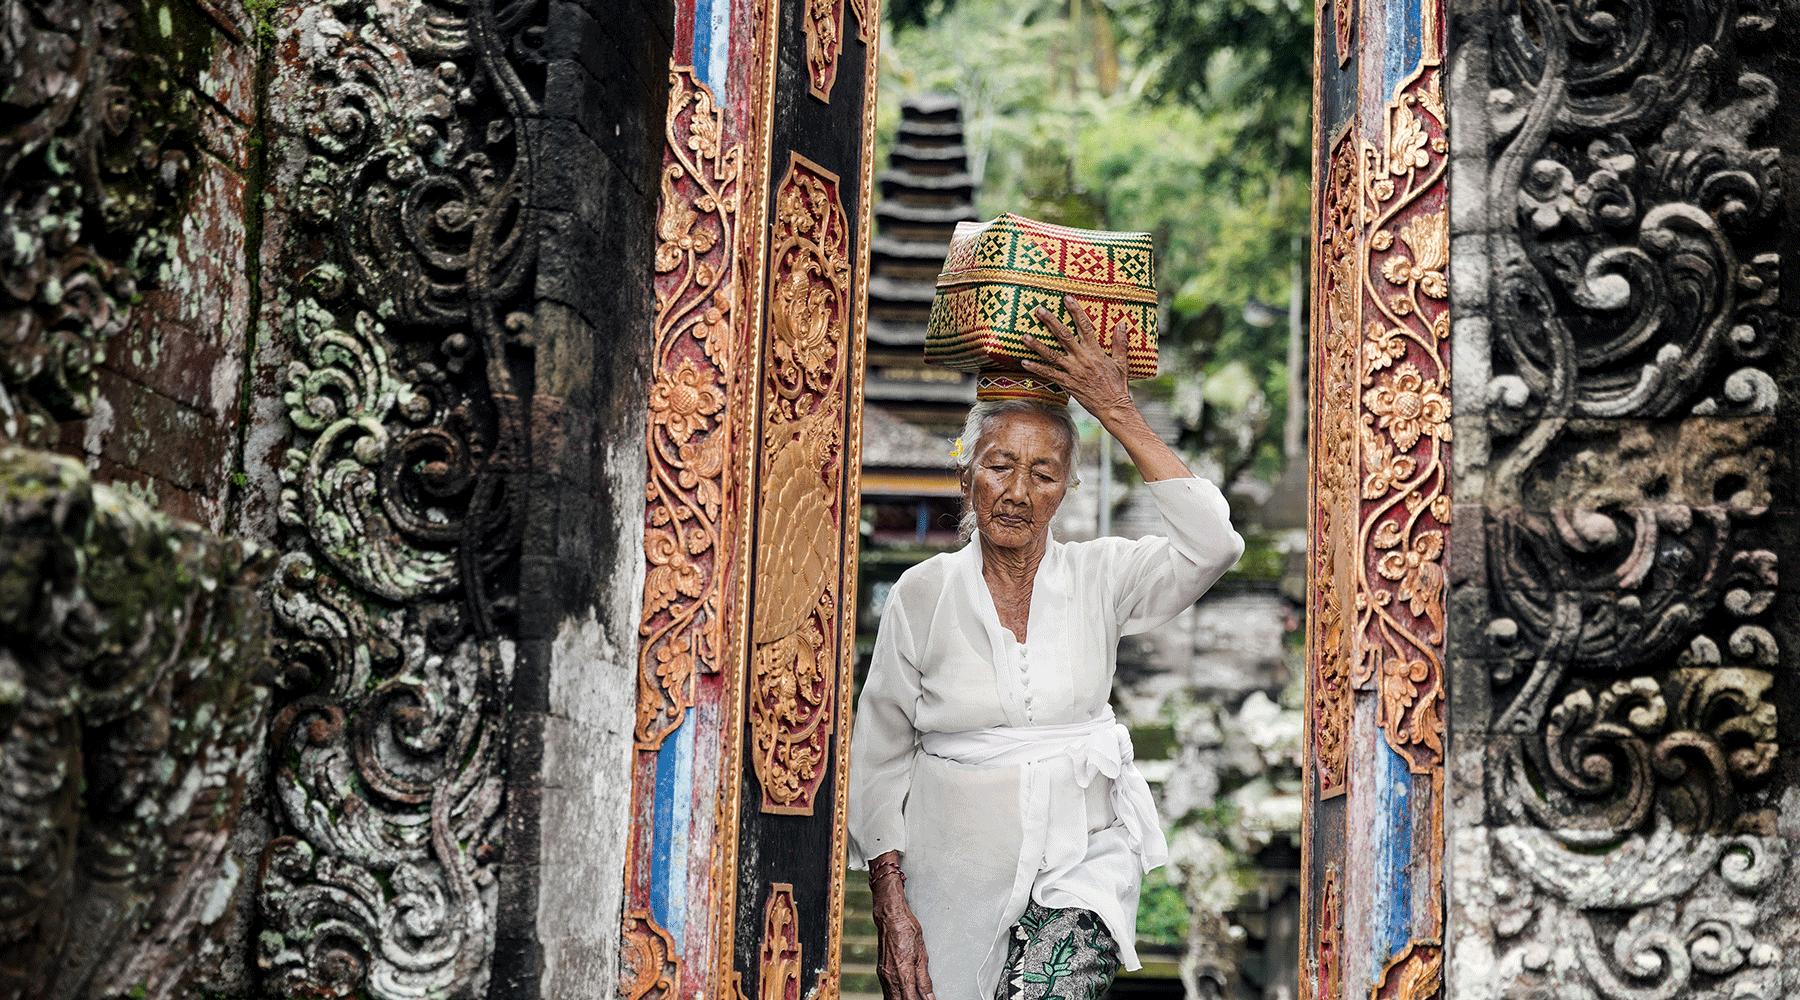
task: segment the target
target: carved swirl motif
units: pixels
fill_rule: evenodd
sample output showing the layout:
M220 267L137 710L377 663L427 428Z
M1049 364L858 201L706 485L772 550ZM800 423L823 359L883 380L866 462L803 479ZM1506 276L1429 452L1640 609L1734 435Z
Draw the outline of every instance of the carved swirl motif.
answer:
M842 511L845 348L849 341L849 233L837 176L794 153L788 170L776 190L768 299L769 311L763 392L763 430L749 712L755 768L765 812L810 814L825 768L832 726L838 635L838 550Z
M1315 769L1321 798L1341 794L1346 788L1348 739L1352 702L1347 596L1354 591L1351 574L1359 559L1355 534L1359 498L1356 461L1357 363L1361 323L1361 255L1359 251L1362 216L1358 150L1354 134L1347 132L1337 143L1328 162L1323 188L1320 242L1319 317L1322 344L1318 347L1316 427L1320 428L1313 477L1315 518L1311 706L1310 710Z
M1450 518L1449 447L1451 436L1449 387L1448 228L1441 181L1447 165L1446 115L1437 60L1425 59L1387 106L1382 149L1364 143L1362 174L1367 233L1361 270L1363 334L1359 368L1362 393L1358 433L1363 507L1359 529L1358 612L1357 686L1373 684L1379 695L1378 719L1390 744L1416 773L1432 770L1443 754L1443 656L1446 576L1443 567Z
M1373 989L1371 1000L1429 1000L1439 995L1442 984L1444 952L1438 942L1416 940L1411 942L1396 956L1387 963Z
M523 130L542 80L534 43L536 8L483 0L470 6L320 4L301 16L306 84L292 84L307 156L293 183L297 239L325 255L288 311L285 341L293 353L284 400L295 433L282 470L282 558L273 589L286 694L270 734L278 833L263 856L258 964L272 992L305 996L466 997L483 991L492 944L501 801L500 740L505 730L519 523L513 504L524 447L519 389L530 370L531 305L538 239L528 191L532 150Z
M90 415L95 392L95 367L104 360L107 342L126 328L140 276L155 274L170 245L164 222L179 206L195 155L196 108L186 92L154 89L173 75L164 56L135 48L139 30L136 5L84 0L12 1L0 8L0 85L7 107L4 135L0 135L0 246L5 249L4 278L0 282L0 438L46 446L55 442L57 421Z
M1598 7L1529 1L1492 19L1487 78L1457 101L1488 113L1487 225L1492 242L1487 310L1489 468L1483 585L1489 619L1478 650L1494 704L1487 764L1487 804L1497 962L1516 991L1548 988L1611 1000L1788 996L1794 983L1777 950L1795 934L1792 899L1781 878L1792 850L1776 829L1778 721L1770 690L1783 664L1776 638L1777 557L1763 521L1779 490L1773 420L1782 370L1778 243L1786 213L1776 150L1757 144L1781 97L1774 82L1745 65L1770 43L1778 14L1763 3L1691 2L1674 18L1665 4L1625 0Z
M621 971L620 996L625 1000L655 1000L678 995L680 971L676 945L671 935L657 923L648 911L634 910L626 914L621 939Z
M656 257L657 314L647 447L650 474L647 486L646 574L641 632L636 739L639 750L656 750L692 705L695 671L717 671L721 652L721 547L725 478L731 430L723 415L731 378L736 285L731 258L739 196L740 147L724 145L724 117L709 89L695 79L691 67L672 70Z

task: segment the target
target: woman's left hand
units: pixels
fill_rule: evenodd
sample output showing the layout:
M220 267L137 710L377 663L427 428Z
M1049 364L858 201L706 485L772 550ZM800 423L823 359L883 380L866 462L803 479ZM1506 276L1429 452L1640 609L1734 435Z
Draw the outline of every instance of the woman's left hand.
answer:
M1076 328L1073 332L1050 311L1040 306L1033 310L1033 314L1062 346L1063 352L1052 351L1035 337L1023 337L1025 345L1038 357L1021 361L1020 365L1027 372L1058 384L1088 411L1104 421L1108 416L1136 410L1128 386L1128 346L1129 322L1123 318L1113 327L1111 351L1101 347L1098 334L1086 311L1072 297L1064 296L1064 304L1074 318Z

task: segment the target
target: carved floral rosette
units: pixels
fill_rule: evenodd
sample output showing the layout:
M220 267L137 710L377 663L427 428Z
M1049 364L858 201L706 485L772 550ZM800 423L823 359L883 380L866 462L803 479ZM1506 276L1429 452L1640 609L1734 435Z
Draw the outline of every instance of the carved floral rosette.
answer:
M748 709L754 770L761 788L761 807L765 812L811 814L829 756L838 657L840 581L839 554L844 468L843 418L850 312L848 227L837 176L795 153L774 194L762 398L760 497L756 529L757 588L754 596Z
M1792 74L1776 79L1783 13L1764 3L1694 2L1677 19L1649 0L1622 0L1601 17L1579 5L1496 11L1469 40L1479 69L1453 97L1487 145L1474 201L1490 248L1482 281L1456 284L1481 322L1457 331L1487 363L1486 412L1468 426L1486 434L1480 568L1469 606L1486 613L1459 642L1458 684L1483 684L1489 716L1465 722L1486 732L1479 848L1457 871L1471 932L1458 937L1458 958L1478 944L1501 979L1488 989L1613 999L1790 997L1800 983L1791 838L1776 695L1793 668L1784 652L1778 556L1793 538L1769 523L1793 509L1794 478L1781 458L1776 419L1792 377L1793 346L1777 310L1781 256L1795 245L1774 142L1792 113Z
M1358 688L1373 687L1379 697L1377 717L1389 744L1415 773L1431 773L1442 760L1446 578L1444 567L1451 513L1449 484L1451 425L1448 286L1449 236L1443 178L1447 165L1446 115L1439 62L1426 59L1386 107L1381 146L1364 143L1362 170L1365 224L1359 355L1358 458L1362 507L1358 532L1357 637L1351 680Z
M725 418L733 368L736 271L731 258L740 196L741 147L726 142L724 112L688 66L672 69L655 257L656 319L650 412L647 430L646 566L635 738L640 750L656 750L693 704L696 672L717 672L722 654L726 469L730 458L732 425Z

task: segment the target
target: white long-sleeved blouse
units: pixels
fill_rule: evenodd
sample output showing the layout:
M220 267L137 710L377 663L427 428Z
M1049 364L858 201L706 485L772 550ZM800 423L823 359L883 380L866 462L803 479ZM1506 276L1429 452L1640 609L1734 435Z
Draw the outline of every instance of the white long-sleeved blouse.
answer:
M1194 477L1147 483L1162 517L1165 535L1048 544L1035 578L1024 644L1002 627L982 574L979 540L930 558L904 572L886 597L869 672L854 715L850 763L849 842L851 867L866 870L868 859L901 850L907 900L922 927L933 988L939 1000L987 1000L994 995L1006 951L1005 936L1031 898L1048 907L1082 907L1097 913L1117 942L1124 969L1138 969L1134 926L1144 861L1113 805L1112 781L1066 754L1022 765L969 765L924 751L921 734L1082 723L1107 715L1119 637L1157 628L1191 605L1240 559L1245 542L1232 527L1228 503L1213 482Z

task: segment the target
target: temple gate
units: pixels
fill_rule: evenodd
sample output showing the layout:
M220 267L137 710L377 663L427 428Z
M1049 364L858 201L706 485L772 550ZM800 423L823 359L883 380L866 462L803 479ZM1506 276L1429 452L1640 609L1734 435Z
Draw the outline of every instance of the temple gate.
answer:
M621 993L629 999L719 996L790 1000L837 995L846 856L847 757L853 679L861 433L879 5L875 0L729 3L679 3L655 255L657 314L651 376L644 581Z
M1795 556L1799 486L1791 434L1796 414L1796 283L1782 272L1800 245L1800 213L1782 186L1782 161L1800 147L1800 74L1788 53L1799 30L1792 11L1757 2L1322 0L1317 9L1311 499L1312 512L1303 980L1310 997L1458 997L1708 998L1793 996L1800 987L1800 884L1792 849L1800 830L1796 589L1779 572Z

